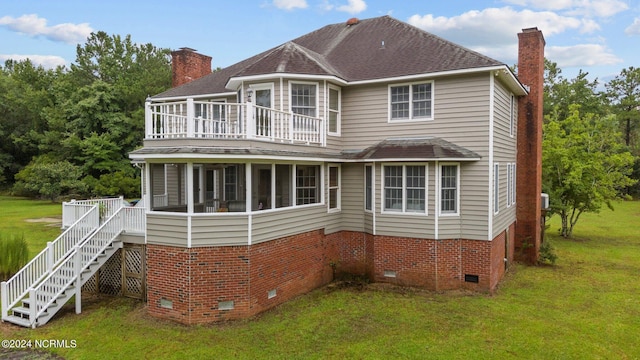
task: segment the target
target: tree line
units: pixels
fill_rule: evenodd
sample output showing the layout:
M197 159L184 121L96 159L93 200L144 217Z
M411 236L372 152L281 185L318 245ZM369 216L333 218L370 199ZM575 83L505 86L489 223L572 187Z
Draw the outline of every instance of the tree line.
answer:
M170 50L132 43L131 38L92 32L85 45L77 45L75 62L68 68L45 69L28 61L7 61L0 70L0 187L12 190L15 194L44 197L54 200L60 195L83 197L120 195L138 197L140 189L139 170L132 166L127 153L142 145L144 135L144 102L147 96L162 92L171 86ZM582 71L573 79L565 79L556 63L545 61L543 149L543 191L550 193L551 213L559 214L562 220L561 234L569 236L582 213L597 211L617 198L640 195L640 97L640 69L632 67L623 70L600 90L598 80L588 81L588 73Z
M134 44L129 35L125 37L98 32L90 34L85 45L77 45L75 62L68 68L44 69L28 60L18 61L7 60L0 72L0 186L20 195L37 196L54 199L61 195L84 197L118 195L130 197L140 196L139 171L129 162L128 153L141 145L144 137L144 101L148 96L164 91L171 86L170 50L157 48L151 44Z

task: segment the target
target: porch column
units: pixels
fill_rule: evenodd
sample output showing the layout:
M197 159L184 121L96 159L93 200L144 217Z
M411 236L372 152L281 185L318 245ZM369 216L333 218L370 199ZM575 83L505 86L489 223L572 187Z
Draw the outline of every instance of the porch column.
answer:
M247 89L246 112L246 123L247 127L246 129L247 133L246 134L247 138L252 139L250 138L255 138L256 130L255 113L252 101L253 89Z
M187 213L192 214L194 213L194 185L193 168L194 170L193 162L187 162L187 170L186 168L187 174L186 180L187 182L186 186L187 194Z
M187 138L191 138L195 137L195 107L193 98L188 98L187 101L187 134Z
M151 102L149 98L147 98L145 104L145 134L144 138L146 139L152 137L153 127L153 119L151 106Z

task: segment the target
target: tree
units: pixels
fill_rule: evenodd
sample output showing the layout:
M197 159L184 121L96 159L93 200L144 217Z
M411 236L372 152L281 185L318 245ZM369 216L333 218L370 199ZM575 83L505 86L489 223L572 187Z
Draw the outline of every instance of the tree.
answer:
M555 111L547 117L543 129L543 190L550 195L551 212L560 215L561 222L560 234L564 237L571 237L575 225L584 212L598 212L605 203L611 209L611 201L619 197L622 189L633 184L635 180L629 179L634 159L622 142L615 117L611 116L600 117L590 113L581 113L581 105L570 105L566 117L560 117L560 112Z
M598 85L598 80L589 81L587 78L588 74L580 70L577 76L570 80L566 79L561 75L562 71L556 64L545 59L544 111L545 116L555 112L560 119L567 117L570 113L569 109L571 104L580 104L583 112L604 116L609 110L607 98L596 90Z
M622 70L620 74L606 84L607 91L607 95L611 101L622 126L626 145L634 149L639 150L636 144L631 141L637 136L638 124L640 121L640 68L630 67Z
M48 199L53 202L62 195L66 195L81 194L86 192L86 185L79 179L82 175L81 169L67 161L52 162L42 161L35 161L30 164L20 171L16 176L17 181L14 188L23 194L38 195Z

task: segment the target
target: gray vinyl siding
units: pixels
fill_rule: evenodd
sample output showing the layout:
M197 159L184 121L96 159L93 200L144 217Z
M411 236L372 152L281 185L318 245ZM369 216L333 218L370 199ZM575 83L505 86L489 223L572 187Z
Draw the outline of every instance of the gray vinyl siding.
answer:
M324 228L326 223L327 213L325 204L316 204L270 211L259 212L252 214L252 244L259 243L284 237Z
M248 245L248 215L224 214L208 215L202 215L192 216L191 222L192 236L191 243L192 247L216 246L231 245Z
M366 148L386 138L404 137L435 136L464 147L477 153L483 158L478 161L460 162L460 216L441 216L438 220L438 238L458 238L487 240L488 231L488 191L490 183L489 176L489 133L491 82L490 73L471 76L440 78L435 79L433 84L434 98L434 120L388 122L388 84L360 86L344 88L342 92L342 140L344 149L358 150ZM428 216L381 213L380 206L382 186L380 165L376 166L376 235L411 236L432 239L435 235L435 218L437 211L435 197L438 181L436 177L435 162L431 162L429 167Z
M147 244L152 244L187 247L188 224L186 216L166 214L158 214L148 213L146 218L147 240Z
M499 210L498 214L491 214L494 216L493 221L492 237L496 236L503 231L511 224L515 221L516 215L515 204L507 206L507 164L516 163L516 137L515 130L512 137L510 133L511 99L512 93L501 84L500 82L496 81L494 95L495 100L494 115L494 162L499 164L499 171L497 175L499 178ZM514 127L516 127L517 111L517 102L514 107Z
M341 193L342 199L341 220L341 229L347 231L364 231L364 219L365 215L364 210L364 164L342 164L342 174Z

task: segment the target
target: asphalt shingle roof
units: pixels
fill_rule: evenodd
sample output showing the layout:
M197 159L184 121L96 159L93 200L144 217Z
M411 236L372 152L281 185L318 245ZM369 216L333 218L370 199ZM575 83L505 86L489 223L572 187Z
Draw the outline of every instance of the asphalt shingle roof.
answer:
M362 20L353 26L342 23L328 25L319 29L199 79L154 96L154 98L190 96L205 94L227 93L234 90L225 87L231 78L265 74L283 73L334 76L349 82L363 81L431 73L498 66L505 64L441 38L388 16Z

